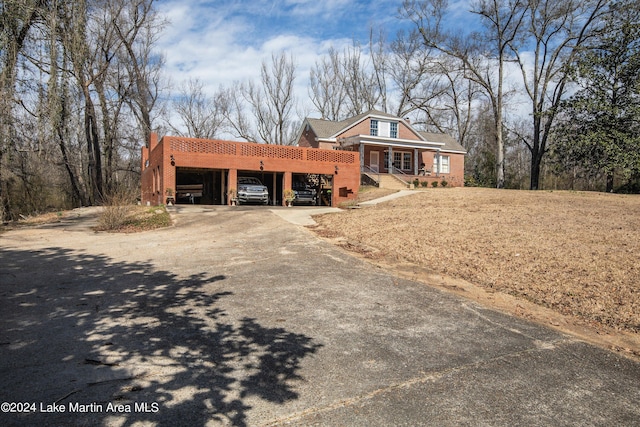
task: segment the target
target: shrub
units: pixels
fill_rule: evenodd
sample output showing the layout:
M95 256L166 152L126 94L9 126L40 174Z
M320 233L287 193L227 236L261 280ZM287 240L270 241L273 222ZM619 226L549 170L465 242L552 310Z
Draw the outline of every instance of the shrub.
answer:
M440 185L443 187L446 187L448 184L448 182L444 179L442 180Z
M413 180L414 188L418 188L420 184L420 182L418 178L416 178Z
M121 191L105 197L103 201L103 211L98 219L97 230L106 231L116 230L121 228L127 224L129 216L133 208L135 197L131 194L125 191Z
M428 186L428 181L423 181L420 183L423 188L429 187Z
M438 182L436 181L434 181L431 183L432 187L436 188L438 186Z

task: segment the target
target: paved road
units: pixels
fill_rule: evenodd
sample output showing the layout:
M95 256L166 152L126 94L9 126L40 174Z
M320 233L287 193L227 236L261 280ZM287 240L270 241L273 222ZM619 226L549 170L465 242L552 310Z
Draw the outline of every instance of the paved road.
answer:
M411 281L398 279L314 237L307 229L287 222L266 208L176 207L177 226L160 231L121 235L91 232L92 211L81 211L75 219L47 227L0 234L0 402L17 402L9 409L37 410L28 414L0 413L0 425L131 426L306 425L375 426L456 426L460 425L619 426L640 425L640 364L575 339Z

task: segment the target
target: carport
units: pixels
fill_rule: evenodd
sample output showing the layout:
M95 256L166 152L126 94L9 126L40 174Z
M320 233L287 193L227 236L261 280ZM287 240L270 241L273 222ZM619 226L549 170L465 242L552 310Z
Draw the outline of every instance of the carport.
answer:
M231 190L237 190L237 177L242 176L256 177L269 189L270 205L284 205L284 191L292 188L292 182L303 182L310 188L315 189L320 205L335 206L339 203L354 199L357 195L360 179L360 161L358 153L347 151L272 145L164 136L159 142L156 134L151 134L149 147L142 147L142 176L141 180L142 202L150 204L163 204L169 195L175 193L177 203L220 204L231 204L228 195Z
M283 195L283 190L284 172L266 172L262 171L258 172L255 171L239 170L237 177L253 177L259 179L268 189L270 202L269 205L278 205L282 203Z
M226 171L215 169L199 168L177 167L176 172L175 203L183 203L213 205L226 204L225 193L225 187Z

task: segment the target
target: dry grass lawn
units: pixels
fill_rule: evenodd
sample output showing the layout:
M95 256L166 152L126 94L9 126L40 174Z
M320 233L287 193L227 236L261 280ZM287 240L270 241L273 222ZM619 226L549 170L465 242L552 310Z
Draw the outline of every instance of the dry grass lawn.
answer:
M640 196L576 192L535 192L471 188L419 190L416 194L371 207L346 211L340 214L316 217L318 233L326 237L342 239L344 246L363 253L369 258L404 265L418 266L427 272L465 280L490 292L508 294L571 317L584 325L601 330L618 331L640 337Z

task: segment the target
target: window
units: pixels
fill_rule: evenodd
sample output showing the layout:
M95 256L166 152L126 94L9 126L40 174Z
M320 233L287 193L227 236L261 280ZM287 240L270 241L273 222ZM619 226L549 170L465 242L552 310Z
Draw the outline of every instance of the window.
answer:
M371 119L370 124L370 135L374 136L378 136L378 120Z
M398 136L398 123L396 122L391 122L390 125L390 137L393 138L397 138Z
M399 169L407 171L411 171L413 167L412 164L412 153L408 152L403 152L393 151L393 167ZM388 170L389 164L389 151L384 151L384 168Z
M440 160L440 165L438 168L438 155L434 155L434 164L433 171L437 173L437 172L442 173L450 173L450 156L441 155L439 156Z
M402 169L405 170L411 170L412 168L411 162L412 158L412 157L411 153L409 153L405 152L404 154L403 152L403 162Z

